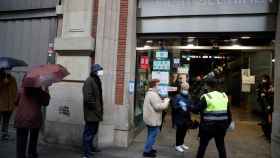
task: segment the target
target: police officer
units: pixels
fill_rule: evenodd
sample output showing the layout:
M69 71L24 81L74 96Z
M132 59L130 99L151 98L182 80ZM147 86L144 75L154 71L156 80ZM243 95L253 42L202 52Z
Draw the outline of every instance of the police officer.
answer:
M227 129L229 126L231 122L231 114L230 109L228 105L228 98L226 94L217 90L218 85L218 81L214 79L209 79L206 81L208 89L208 93L202 95L200 104L198 108L195 110L199 110L199 112L201 116L201 122L199 130L199 134L200 140L199 148L197 154L197 158L203 158L207 147L209 142L212 138L214 138L219 154L219 158L226 158L226 152L224 140L226 133Z

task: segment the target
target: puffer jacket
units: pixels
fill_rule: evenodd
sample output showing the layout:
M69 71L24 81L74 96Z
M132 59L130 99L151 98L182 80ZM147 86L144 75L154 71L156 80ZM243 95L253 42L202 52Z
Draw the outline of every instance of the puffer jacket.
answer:
M146 94L143 107L143 118L146 125L154 127L161 126L162 122L162 112L167 108L169 103L169 99L163 100L161 99L159 95L155 90L151 89L149 89L149 90Z
M14 77L10 75L7 75L7 79L1 79L0 77L0 112L12 112L15 108L15 104L17 93L17 86L16 81Z

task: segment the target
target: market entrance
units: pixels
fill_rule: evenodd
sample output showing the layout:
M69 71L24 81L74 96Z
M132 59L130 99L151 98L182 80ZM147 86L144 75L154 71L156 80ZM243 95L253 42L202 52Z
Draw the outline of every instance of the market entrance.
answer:
M192 96L194 101L199 99L204 89L203 79L214 74L218 76L223 82L221 89L227 93L230 99L231 106L235 117L237 121L253 122L257 125L260 120L259 114L261 113L261 109L257 101L257 94L256 89L263 75L266 74L273 77L273 50L271 44L271 39L261 41L254 39L255 42L250 41L249 37L242 39L233 39L220 41L211 39L190 37L182 39L171 38L169 39L138 39L137 53L136 84L135 117L135 124L142 124L142 107L145 93L148 89L148 80L154 78L159 78L162 83L162 88L163 92L173 88L176 78L183 77L190 83ZM258 46L252 46L250 42L254 43Z

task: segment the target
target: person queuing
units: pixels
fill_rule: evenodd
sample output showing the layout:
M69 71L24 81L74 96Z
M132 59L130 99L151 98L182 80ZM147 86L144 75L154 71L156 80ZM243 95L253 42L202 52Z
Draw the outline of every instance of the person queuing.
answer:
M17 158L26 158L26 148L28 143L28 158L37 158L38 156L37 150L37 146L40 128L41 128L43 120L41 108L42 106L46 106L48 105L50 100L50 96L48 92L45 91L41 88L25 87L20 90L16 100L16 107L17 105L15 120L15 125L17 132ZM29 137L29 143L28 140L28 135Z
M222 92L216 91L219 83L216 79L208 79L206 82L208 89L208 93L204 94L201 98L201 102L198 106L193 108L194 111L199 111L201 116L201 120L199 129L199 133L200 141L198 150L197 154L197 158L203 158L207 147L210 140L214 137L219 154L219 158L226 158L226 152L224 140L227 130L232 120L230 109L228 102L228 98L226 94Z
M263 75L261 84L258 86L257 91L257 96L258 96L257 100L259 103L261 107L261 117L262 121L260 124L262 127L265 137L270 141L271 137L272 125L272 118L274 99L274 92L272 83L270 79L269 75Z
M90 75L85 82L83 88L83 96L84 112L85 126L83 136L84 158L88 158L92 156L94 151L93 144L94 137L97 135L100 121L104 120L103 119L103 104L102 87L102 83L99 77L103 75L103 68L98 64L93 64L91 68L91 73Z
M15 106L15 99L17 95L17 84L15 79L7 70L1 69L0 70L0 120L2 120L2 133L1 140L8 140L9 136L8 131L9 123L13 110L14 112Z
M160 95L159 94L159 85L160 81L157 79L152 79L149 83L149 90L146 94L144 101L143 110L143 118L148 130L147 139L144 148L143 156L146 157L156 157L156 152L157 152L153 147L154 143L155 145L156 139L157 137L160 132L160 127L162 123L162 111L166 109L168 107L170 100L169 98L161 99Z
M190 111L191 103L189 96L189 84L187 83L182 83L180 89L180 93L175 96L174 103L171 105L174 105L173 110L174 108L174 120L176 127L176 144L175 149L179 152L184 152L184 151L189 149L189 147L185 145L184 146L184 141L186 134L187 130L189 129L192 124L191 115Z

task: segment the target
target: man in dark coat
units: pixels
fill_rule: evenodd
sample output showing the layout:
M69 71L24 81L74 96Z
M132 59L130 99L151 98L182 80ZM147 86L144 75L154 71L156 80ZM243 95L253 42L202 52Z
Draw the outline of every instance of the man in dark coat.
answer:
M103 75L103 69L100 65L96 64L93 64L91 68L91 73L90 75L85 82L83 88L83 97L84 111L85 127L83 135L84 154L84 158L88 158L93 155L92 154L93 150L93 145L92 147L93 140L97 133L98 132L99 122L103 120L103 104L102 89L102 85L101 81L99 77Z

